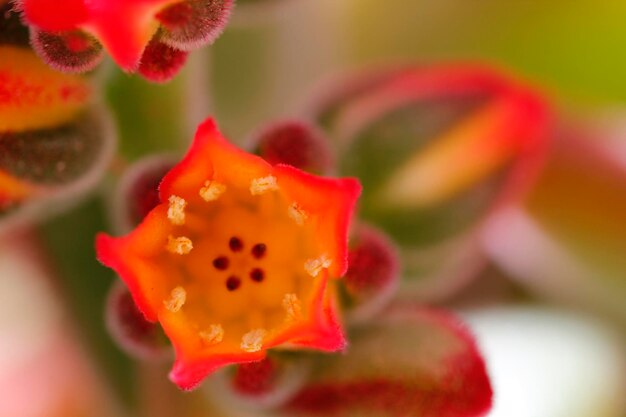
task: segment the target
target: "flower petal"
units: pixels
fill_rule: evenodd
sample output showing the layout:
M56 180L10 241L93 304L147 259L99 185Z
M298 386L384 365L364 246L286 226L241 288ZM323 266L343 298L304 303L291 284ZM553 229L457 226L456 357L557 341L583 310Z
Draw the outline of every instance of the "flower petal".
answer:
M23 10L26 20L30 23L43 30L50 31L61 31L74 29L78 25L82 24L88 18L88 11L86 6L84 0L18 0L17 4Z
M144 50L158 29L158 24L154 18L155 14L163 7L177 0L157 0L155 1L113 1L109 3L102 1L98 8L91 4L89 19L80 27L95 36L100 41L116 63L125 71L137 71Z
M298 203L306 212L318 214L319 218L314 218L316 230L320 237L319 245L333 254L333 263L328 270L332 277L341 277L347 271L347 234L350 220L356 207L356 202L361 192L361 187L358 180L350 178L338 180L314 176L287 165L277 165L274 170L277 179L289 197ZM320 198L320 193L326 197ZM326 202L333 201L332 205Z
M215 123L212 119L208 119L199 126L192 145L185 158L167 174L160 186L160 196L163 201L167 200L171 195L197 195L198 184L202 184L216 172L226 176L241 186L247 186L251 179L269 175L271 168L269 164L258 158L234 147L226 142L219 132Z

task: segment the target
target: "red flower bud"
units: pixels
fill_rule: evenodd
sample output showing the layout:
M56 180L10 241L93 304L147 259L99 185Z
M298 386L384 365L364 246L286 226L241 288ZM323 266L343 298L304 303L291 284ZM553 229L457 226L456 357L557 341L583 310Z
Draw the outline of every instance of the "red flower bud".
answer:
M213 41L223 30L232 8L232 0L29 0L19 0L18 5L23 12L24 19L32 28L35 48L45 61L61 71L81 72L93 68L100 60L100 49L104 48L122 69L129 72L137 71L149 80L163 82L172 78L183 65L186 52Z
M116 280L110 290L106 305L105 320L107 328L111 336L121 349L132 356L141 359L158 359L167 357L171 351L171 347L158 324L147 321L143 314L139 311L129 291L120 281Z
M296 120L286 120L269 125L260 131L253 140L256 153L272 164L287 164L306 171L319 174L329 172L334 166L334 156L328 140L322 131L308 123Z
M361 225L352 236L351 245L348 256L348 270L343 279L345 289L352 305L351 316L357 319L369 318L383 308L395 292L399 278L399 256L394 243L379 229L366 225Z
M144 219L146 215L160 203L158 188L160 183L165 175L174 165L173 158L165 155L155 155L140 160L132 164L124 173L115 192L112 204L112 210L114 214L113 223L120 232L126 232L137 226Z

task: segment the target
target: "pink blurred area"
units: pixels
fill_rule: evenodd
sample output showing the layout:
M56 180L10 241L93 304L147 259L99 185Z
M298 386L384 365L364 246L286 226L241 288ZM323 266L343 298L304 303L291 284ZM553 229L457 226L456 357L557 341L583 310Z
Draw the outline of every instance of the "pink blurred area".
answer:
M109 395L105 392L102 382L75 333L68 324L54 288L54 278L50 273L35 241L27 231L0 238L0 332L3 336L0 340L0 417L90 417L119 416Z

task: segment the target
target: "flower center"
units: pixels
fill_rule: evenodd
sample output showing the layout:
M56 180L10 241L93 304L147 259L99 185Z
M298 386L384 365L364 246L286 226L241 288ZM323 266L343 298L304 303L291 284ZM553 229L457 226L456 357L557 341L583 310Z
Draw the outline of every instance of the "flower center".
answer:
M330 266L330 262L317 246L314 224L296 202L287 200L273 176L253 179L248 188L208 180L193 198L170 197L167 215L175 235L169 237L166 247L168 255L163 261L172 272L171 293L163 302L168 313L184 315L185 322L197 330L199 343L209 346L220 344L237 344L242 350L250 352L260 350L265 339L291 323L306 316L308 304L314 295L315 281L321 270Z
M267 245L263 243L256 243L251 249L249 254L243 253L243 255L238 254L244 250L245 244L240 237L232 236L228 242L228 246L231 252L231 256L236 258L237 256L242 257L243 262L246 263L245 257L251 257L257 260L263 259L267 250ZM225 255L215 258L212 262L213 267L218 271L223 271L228 272L231 264L230 257ZM259 267L255 267L250 270L248 274L252 281L259 283L263 281L265 276L265 273L263 269ZM236 275L230 275L226 281L226 286L228 290L233 291L239 288L241 284L241 279ZM236 263L234 264L239 266L242 262ZM241 271L235 271L235 273L241 273Z

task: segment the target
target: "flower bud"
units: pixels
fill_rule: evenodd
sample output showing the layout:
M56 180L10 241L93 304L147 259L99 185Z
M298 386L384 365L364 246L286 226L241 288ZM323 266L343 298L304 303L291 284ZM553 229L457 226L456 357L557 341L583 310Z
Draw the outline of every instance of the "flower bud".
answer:
M58 70L70 72L83 72L92 69L100 62L103 50L107 51L115 62L126 72L137 72L151 81L164 82L172 78L184 64L187 52L213 41L223 30L233 5L232 0L156 0L148 1L68 0L59 1L21 0L16 3L22 13L23 19L31 28L33 46L45 61Z
M232 382L233 389L237 392L243 395L248 395L252 396L265 394L271 391L275 384L277 376L277 365L276 360L270 357L268 357L258 362L254 362L237 366Z
M205 44L211 44L222 33L229 18L233 5L233 0L185 0L174 4L164 9L156 15L157 20L162 24L161 40L166 44L183 51L189 51Z
M260 361L237 365L236 368L217 374L210 387L211 395L216 398L218 403L230 408L234 402L243 408L256 409L262 408L264 409L280 407L292 398L296 391L304 385L310 374L310 361L302 357L291 357L281 354L271 355Z
M97 40L87 33L80 30L75 30L60 32L50 32L42 31L32 28L31 31L31 41L33 48L42 60L51 67L62 72L81 73L93 70L102 60L104 55L102 46Z
M384 230L401 247L404 282L403 294L411 294L433 301L443 298L469 281L484 264L477 234L487 218L503 207L520 201L530 188L545 157L551 126L550 110L541 96L519 81L489 68L472 65L450 65L387 70L361 77L349 76L326 89L323 96L314 99L310 108L317 121L326 128L341 153L339 172L360 178L365 188L360 207L360 217Z
M167 358L172 351L161 328L158 324L149 322L138 309L130 293L124 284L117 280L110 289L106 305L105 320L108 332L122 350L131 356L139 359L154 360Z
M154 155L140 160L134 163L128 168L119 182L112 203L113 223L120 232L126 232L139 224L150 211L159 204L159 197L158 188L162 179L174 164L174 159L168 155Z
M0 231L61 210L74 201L100 179L113 154L115 138L108 112L92 104L95 88L87 77L60 73L51 69L39 60L28 44L28 30L22 23L19 15L12 7L16 4L3 2L0 6L0 94L0 200Z
M142 56L138 71L142 76L151 81L162 83L169 81L177 74L184 65L187 59L188 53L184 51L174 48L164 43L160 40L153 38L147 46Z
M318 128L306 122L297 120L286 120L277 122L262 129L253 140L254 151L271 164L287 164L308 172L319 174L327 173L334 168L334 155L327 138Z
M352 235L348 258L349 268L343 279L343 283L348 300L349 316L353 319L366 319L371 317L382 309L393 295L397 287L399 276L399 256L394 243L380 230L370 225L360 225Z

